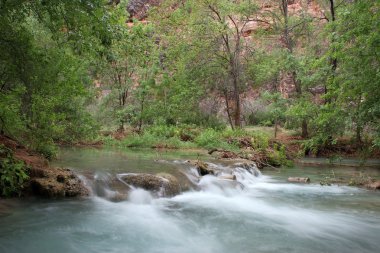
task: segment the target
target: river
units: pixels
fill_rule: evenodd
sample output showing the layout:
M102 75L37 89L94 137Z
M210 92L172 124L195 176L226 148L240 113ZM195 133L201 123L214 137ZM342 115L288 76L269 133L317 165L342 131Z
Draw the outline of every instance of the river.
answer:
M72 200L43 200L39 199L3 201L0 207L0 253L69 252L205 252L331 252L349 253L354 252L380 252L380 193L354 187L342 186L320 186L319 181L328 175L341 176L364 173L379 177L380 173L378 166L365 168L360 165L348 167L332 167L328 164L320 164L317 166L297 165L293 168L286 168L278 170L265 169L257 176L240 171L235 172L240 186L232 185L219 186L213 177L207 176L200 181L198 190L187 190L181 194L170 198L156 198L146 191L139 189L133 190L126 201L111 201L106 197L95 194L89 198ZM201 159L226 169L231 164L211 158L205 154L194 151L180 152L137 151L114 149L79 149L71 148L61 150L59 159L52 165L71 168L89 181L100 176L113 177L121 173L142 172L152 173L165 172L182 178L193 169L185 160L192 159ZM312 180L311 184L305 185L286 183L287 176L309 176Z

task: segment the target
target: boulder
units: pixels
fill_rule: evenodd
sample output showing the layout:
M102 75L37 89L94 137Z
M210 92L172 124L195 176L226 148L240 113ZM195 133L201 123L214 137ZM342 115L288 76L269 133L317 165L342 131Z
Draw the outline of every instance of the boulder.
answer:
M154 194L165 197L174 196L180 193L180 186L178 181L173 175L163 173L155 175L143 173L139 173L135 174L127 174L122 176L121 179L126 183L134 187L141 188L154 193Z
M52 198L64 197L68 197L87 196L89 193L88 189L84 187L84 185L81 179L69 170L60 169L56 168L50 168L50 170L46 172L44 177L34 178L31 179L30 185L33 193L40 196Z

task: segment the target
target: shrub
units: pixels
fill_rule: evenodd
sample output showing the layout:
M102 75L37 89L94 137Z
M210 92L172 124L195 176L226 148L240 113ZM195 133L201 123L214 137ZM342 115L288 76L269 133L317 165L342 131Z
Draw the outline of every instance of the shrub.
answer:
M2 145L0 148L0 195L7 197L10 197L16 195L20 195L22 190L24 186L25 181L29 179L28 173L28 169L23 162L17 160L13 158L13 155L11 150L7 148Z
M199 147L203 147L208 149L219 148L229 150L237 150L238 148L236 145L227 143L225 139L222 134L213 129L206 129L206 130L202 132L199 136L196 137L194 141Z

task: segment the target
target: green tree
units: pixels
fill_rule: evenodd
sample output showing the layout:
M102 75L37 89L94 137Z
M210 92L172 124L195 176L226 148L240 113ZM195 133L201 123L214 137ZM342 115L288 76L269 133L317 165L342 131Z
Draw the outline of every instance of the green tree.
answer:
M158 9L158 14L156 20L162 20L162 15L169 16L169 21L159 21L161 30L167 34L163 43L168 43L166 47L169 48L173 45L169 43L176 43L182 46L182 49L187 49L186 53L190 55L183 57L176 55L180 61L185 61L187 71L198 75L193 77L193 82L224 98L229 122L232 128L241 127L241 94L247 87L247 80L244 74L247 63L247 59L252 49L252 44L244 42L244 30L245 26L249 20L249 16L257 10L255 5L250 1L241 1L237 2L229 1L213 1L197 0L188 2L176 6L175 11L170 8L175 4L171 1L166 1L166 5ZM173 77L173 72L169 74Z
M102 20L107 16L103 11L103 1L34 1L17 0L13 1L0 1L0 101L1 105L0 118L0 127L3 133L19 138L34 148L42 151L47 144L52 144L54 140L70 140L84 137L93 126L91 120L83 110L85 106L84 102L85 87L91 83L88 73L90 61L107 43L107 28Z

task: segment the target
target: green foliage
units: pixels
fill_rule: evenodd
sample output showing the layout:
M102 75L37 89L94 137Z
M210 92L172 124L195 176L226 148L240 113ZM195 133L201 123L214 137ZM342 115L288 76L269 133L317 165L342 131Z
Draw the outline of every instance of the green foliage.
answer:
M319 110L318 105L312 102L310 97L305 97L301 99L299 99L294 101L292 105L290 105L286 112L284 116L286 116L288 126L290 126L297 127L301 125L302 121L307 121L305 122L312 123L308 125L312 128L316 124L313 120L318 116Z
M262 50L258 50L253 56L252 60L251 60L247 69L247 72L250 77L253 78L255 86L261 86L265 84L270 84L275 85L279 82L280 74L281 70L285 68L284 64L285 64L284 58L285 56L283 51L279 50L273 50L273 52L269 52Z
M340 136L351 134L359 144L372 142L373 147L380 147L380 65L379 58L380 44L379 1L343 1L336 9L336 16L333 22L326 0L319 6L324 9L329 22L316 24L306 8L310 5L304 4L300 12L287 11L279 7L278 1L270 1L273 8L262 13L254 1L202 0L186 1L180 4L174 0L167 0L151 11L148 23L135 20L127 25L126 0L114 5L108 5L102 0L65 1L61 0L43 1L12 0L0 2L0 131L18 138L50 159L55 155L55 143L74 143L80 140L94 139L100 126L122 130L127 126L134 128L141 135L130 135L122 145L137 147L154 146L236 149L240 138L249 138L257 149L267 150L269 137L260 133L226 129L226 122L239 129L242 111L248 116L248 123L269 126L285 125L290 128L301 129L303 137L312 137L304 142L305 149L314 152L333 144ZM259 107L247 112L238 110L243 104L243 92L260 89ZM248 30L247 18L259 15L261 20L258 29ZM290 80L295 87L295 92L285 99L282 85ZM229 119L221 119L219 106L225 101ZM274 148L274 160L283 160L282 148ZM93 89L94 82L101 86ZM211 100L215 100L213 105L206 104ZM104 99L103 93L110 93Z
M263 132L257 132L259 131L255 132L254 132L251 134L252 138L251 140L253 145L253 148L259 150L266 150L269 146L269 139L270 139L269 135Z
M13 158L13 154L11 150L7 148L0 144L0 196L10 197L16 195L20 195L25 183L29 178L28 173L28 169L23 162L21 162Z
M194 142L200 147L206 148L209 149L219 148L229 150L233 149L237 150L237 146L230 144L223 138L223 133L222 135L217 131L213 129L206 129L200 133L200 135L195 138Z
M288 159L286 155L286 149L284 145L279 145L275 143L271 152L267 152L268 156L268 164L277 167L284 165L289 167L293 166L293 163L289 160Z
M103 17L102 8L103 1L32 1L16 0L14 1L1 1L0 6L0 95L0 128L7 134L17 137L34 149L45 149L43 145L50 145L57 140L69 142L88 137L95 128L88 115L85 111L85 102L86 88L92 82L88 75L89 66L98 52L104 45L107 35L106 29L101 21Z

